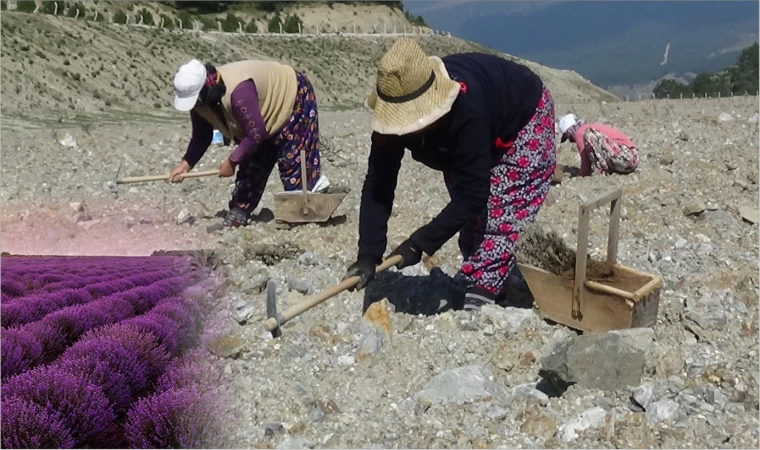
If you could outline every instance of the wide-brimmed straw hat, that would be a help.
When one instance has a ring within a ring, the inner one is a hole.
[[[366,106],[373,110],[372,129],[380,134],[403,135],[418,131],[433,123],[449,112],[460,90],[460,84],[450,78],[442,60],[437,57],[428,57],[416,41],[408,38],[402,38],[395,43],[377,64],[377,80],[375,88],[366,101]]]

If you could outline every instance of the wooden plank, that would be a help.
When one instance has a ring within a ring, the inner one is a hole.
[[[581,204],[581,208],[582,208],[589,212],[598,208],[603,205],[609,203],[614,200],[618,200],[622,197],[623,189],[618,189],[607,193],[595,198]]]
[[[586,277],[587,251],[588,243],[589,221],[590,216],[589,210],[581,206],[579,209],[579,219],[574,280],[572,294],[572,318],[582,321],[584,308],[584,298],[585,291],[584,284]]]
[[[656,325],[659,306],[661,287],[657,286],[649,293],[635,303],[631,327],[634,328],[642,327],[649,328],[654,328]]]
[[[620,222],[621,206],[622,200],[620,198],[612,200],[610,207],[610,217],[608,234],[607,253],[607,263],[609,268],[612,269],[617,262]]]

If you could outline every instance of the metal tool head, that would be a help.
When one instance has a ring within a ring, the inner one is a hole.
[[[119,189],[118,184],[120,171],[122,167],[123,161],[124,160],[120,160],[119,163],[113,182],[109,184],[109,188],[114,195],[118,198]]]
[[[271,279],[267,281],[266,290],[267,312],[267,319],[272,318],[277,322],[277,326],[271,331],[273,338],[277,338],[281,336],[280,319],[277,312],[276,299],[276,283]]]

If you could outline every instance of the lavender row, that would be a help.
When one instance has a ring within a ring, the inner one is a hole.
[[[128,293],[138,287],[147,287],[152,284],[172,277],[172,272],[164,271],[135,275],[119,280],[114,280],[107,282],[96,283],[83,288],[68,288],[45,294],[35,294],[8,301],[0,305],[0,319],[4,328],[18,326],[39,320],[48,314],[66,307],[85,303],[118,293]]]
[[[125,293],[115,294],[83,305],[69,306],[46,316],[41,320],[27,324],[21,327],[4,330],[0,344],[2,355],[2,374],[3,380],[45,362],[55,359],[69,346],[75,342],[85,333],[100,326],[112,324],[144,314],[156,306],[162,299],[175,296],[193,281],[193,274],[159,281],[147,287],[139,287]],[[155,326],[153,322],[142,323],[142,326]]]
[[[156,385],[165,386],[178,382],[182,387],[172,396],[165,397],[178,407],[172,411],[188,416],[181,423],[202,419],[204,410],[198,403],[203,394],[195,387],[182,384],[182,378],[165,372],[170,362],[170,357],[188,346],[199,333],[200,320],[196,305],[190,300],[182,298],[169,298],[161,301],[147,314],[116,324],[100,327],[87,333],[52,364],[27,371],[10,379],[3,389],[2,414],[3,446],[18,448],[68,448],[85,446],[107,448],[123,447],[127,443],[136,448],[144,448],[145,422],[152,415],[157,415],[156,424],[178,419],[176,414],[162,415],[167,406],[165,401],[140,403],[128,422],[129,426],[119,429],[119,425],[133,401],[152,392]],[[184,374],[184,381],[193,378],[189,371],[178,369],[177,373]],[[198,442],[192,432],[193,439],[182,442]],[[168,430],[157,430],[164,436]]]
[[[26,275],[22,277],[7,276],[3,273],[2,286],[2,292],[11,297],[19,297],[40,291],[51,292],[61,289],[69,289],[85,287],[89,284],[109,282],[132,276],[149,273],[179,274],[189,272],[189,268],[163,268],[159,267],[151,268],[142,267],[117,271],[109,274],[102,274],[90,273],[85,276],[53,274],[49,273],[41,275]]]

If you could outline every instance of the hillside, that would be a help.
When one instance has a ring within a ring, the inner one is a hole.
[[[176,115],[171,106],[171,80],[178,66],[193,57],[219,64],[245,58],[275,59],[291,64],[305,72],[314,84],[322,107],[337,109],[360,106],[374,79],[374,63],[393,43],[393,36],[374,36],[342,37],[338,35],[259,35],[231,33],[206,33],[109,24],[102,22],[41,14],[6,11],[2,15],[2,87],[4,119],[29,117],[44,118],[55,121],[96,114],[99,121],[124,120],[126,114]],[[571,71],[563,71],[526,63],[545,79],[560,103],[587,101],[613,101],[617,99]],[[321,8],[325,14],[337,14],[344,8],[348,8],[341,17],[362,17],[366,23],[380,21],[380,13],[390,8],[381,5],[351,6],[300,5],[288,12],[302,14],[307,25]],[[418,37],[426,52],[439,56],[462,51],[490,51],[478,45],[452,37],[434,35]],[[103,8],[106,2],[98,2],[97,7]],[[148,8],[156,8],[158,4],[148,4]]]

